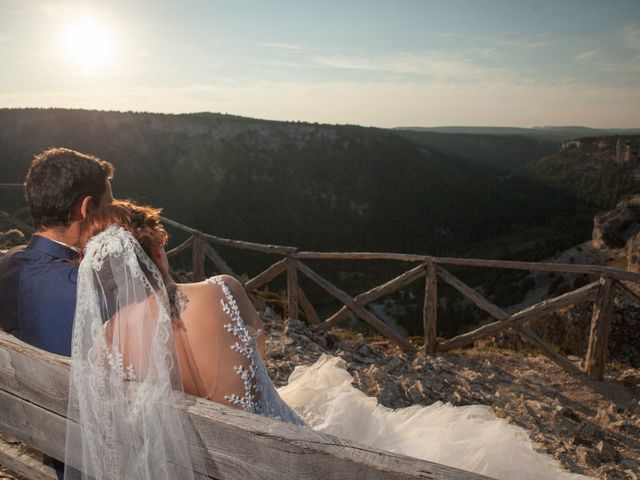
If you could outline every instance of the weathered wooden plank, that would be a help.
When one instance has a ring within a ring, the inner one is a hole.
[[[435,352],[437,319],[437,273],[435,263],[429,262],[427,266],[427,273],[425,279],[425,286],[423,310],[423,320],[425,348],[425,353],[429,354]]]
[[[33,234],[35,229],[29,225],[8,213],[4,211],[0,210],[0,218],[12,224],[20,230],[28,234]]]
[[[190,237],[180,244],[172,249],[166,252],[167,257],[169,258],[189,249],[192,245],[194,240],[194,236],[190,236]]]
[[[297,265],[295,260],[290,257],[287,257],[286,269],[287,271],[287,310],[288,318],[297,320],[299,316],[298,309],[298,293],[299,285],[298,287]]]
[[[50,353],[30,346],[10,335],[0,331],[0,389],[14,393],[19,396],[31,399],[42,407],[55,412],[66,413],[69,383],[68,372],[70,358]]]
[[[301,306],[306,316],[311,324],[316,325],[321,323],[320,319],[315,309],[310,301],[307,296],[298,284],[298,299]]]
[[[205,280],[205,259],[204,242],[200,239],[196,237],[193,242],[192,247],[192,263],[193,277],[196,282]]]
[[[585,360],[585,368],[589,376],[594,379],[598,380],[602,379],[608,352],[608,339],[611,327],[611,319],[612,315],[614,286],[612,279],[604,276],[600,278],[598,294],[594,303],[588,348]]]
[[[416,478],[446,480],[480,480],[486,477],[421,460],[380,450],[333,436],[319,433],[308,428],[291,425],[189,396],[178,408],[183,412],[188,441],[195,452],[194,465],[201,478],[279,480],[283,478],[318,479],[405,479]],[[66,430],[66,392],[68,380],[68,362],[59,356],[40,351],[0,333],[0,368],[5,375],[0,375],[0,430],[55,458],[64,459],[64,438]],[[57,397],[64,390],[64,398]],[[71,462],[77,466],[77,459]]]
[[[426,262],[415,267],[386,282],[356,296],[353,300],[358,304],[363,306],[370,302],[382,297],[395,291],[402,287],[411,283],[421,277],[424,273]],[[321,323],[318,330],[325,331],[335,326],[348,317],[350,313],[349,307],[343,306],[338,311]]]
[[[449,257],[438,257],[434,260],[439,264],[444,265],[452,265],[497,268],[518,269],[536,271],[571,272],[577,273],[600,274],[604,267],[596,265],[588,265],[566,264],[546,262],[508,261],[503,260],[481,259],[473,259]]]
[[[600,282],[593,282],[578,289],[550,299],[537,303],[515,313],[504,319],[484,325],[474,330],[445,341],[436,345],[436,351],[446,351],[467,345],[479,339],[493,335],[507,328],[512,327],[542,315],[561,309],[588,299],[597,291]]]
[[[329,252],[307,251],[298,251],[293,256],[297,259],[341,259],[345,260],[368,259],[379,259],[405,261],[418,261],[423,262],[433,260],[434,257],[422,255],[398,253],[372,252]]]
[[[292,255],[298,259],[341,259],[345,260],[366,259],[381,259],[403,261],[418,261],[423,262],[432,261],[441,265],[455,265],[475,267],[483,267],[555,272],[580,273],[599,275],[604,273],[614,278],[640,283],[640,273],[632,272],[620,269],[595,265],[586,265],[543,262],[512,261],[483,259],[473,259],[449,257],[437,257],[425,255],[379,252],[334,252],[300,251]]]
[[[255,251],[259,251],[265,253],[275,253],[286,254],[298,250],[294,247],[276,245],[264,244],[229,239],[204,233],[175,221],[165,217],[161,217],[162,222],[186,232],[204,239],[220,244],[242,249],[247,249]]]
[[[245,283],[245,291],[250,292],[259,288],[271,281],[286,270],[287,257],[285,257],[272,265]]]
[[[32,450],[25,452],[25,447],[21,444],[15,444],[0,436],[0,464],[9,470],[31,480],[57,480],[56,470],[51,467],[43,464],[41,454]],[[39,459],[34,456],[38,455]]]
[[[487,477],[429,462],[376,449],[335,437],[314,432],[303,427],[292,426],[276,421],[262,422],[263,417],[247,422],[244,416],[259,417],[215,404],[204,405],[197,399],[181,407],[186,421],[191,422],[186,431],[192,454],[192,463],[187,467],[195,469],[196,479],[253,480],[280,480],[284,478],[350,480],[354,478],[380,480],[386,479],[487,480]],[[53,458],[64,459],[66,419],[16,396],[0,391],[0,405],[7,415],[0,419],[0,429],[10,432],[19,439]],[[80,467],[79,458],[71,458],[70,465]],[[212,421],[212,417],[218,417],[218,421]],[[244,425],[237,426],[240,419]]]
[[[297,260],[291,260],[297,263],[298,270],[346,305],[355,313],[377,330],[385,336],[399,345],[404,350],[411,353],[416,352],[412,344],[363,307],[357,304],[352,297],[345,292],[339,289],[305,265]]]
[[[583,375],[583,372],[565,357],[556,351],[539,337],[535,332],[525,325],[521,325],[514,328],[520,333],[522,338],[528,343],[529,343],[538,349],[546,356],[555,363],[570,374],[578,377]]]
[[[220,273],[229,275],[237,279],[242,283],[242,278],[237,274],[233,270],[222,258],[212,246],[205,242],[203,242],[202,247],[206,256],[211,260],[216,267]]]
[[[497,306],[484,297],[471,287],[461,281],[449,272],[440,267],[437,267],[438,276],[444,281],[453,287],[477,306],[495,318],[501,320],[509,317],[508,313]]]
[[[629,271],[621,269],[609,267],[603,267],[601,274],[614,279],[621,280],[632,281],[630,282],[640,283],[640,273],[634,272]]]
[[[492,260],[443,257],[438,257],[433,260],[440,264],[457,265],[479,267],[517,269],[535,271],[560,272],[569,273],[583,273],[597,275],[605,274],[613,278],[640,283],[640,273],[631,272],[621,269],[596,265],[563,264],[559,263]]]
[[[640,295],[639,295],[624,283],[622,281],[616,280],[615,286],[617,290],[625,296],[630,301],[635,304],[640,305]]]
[[[509,314],[505,311],[488,300],[473,289],[442,268],[438,267],[438,273],[443,280],[455,288],[472,301],[477,306],[499,320],[504,320],[509,318]],[[557,352],[540,338],[535,332],[525,325],[516,325],[514,328],[526,342],[537,348],[546,356],[555,363],[572,375],[579,376],[582,372],[572,363]]]
[[[8,433],[29,446],[53,458],[63,461],[76,468],[81,469],[81,459],[76,455],[65,459],[65,441],[67,429],[67,422],[65,416],[45,409],[28,400],[4,391],[0,389],[0,406],[4,415],[0,419],[0,431]],[[203,447],[197,446],[192,450],[195,452],[194,461],[197,479],[207,480],[211,478],[221,479],[226,477],[215,475],[216,471],[212,470],[214,475],[208,475],[205,460],[207,456]],[[176,469],[186,468],[191,469],[191,465],[185,466],[177,465]],[[241,478],[237,474],[230,478]],[[254,475],[247,478],[259,478]],[[173,459],[169,458],[169,463]]]

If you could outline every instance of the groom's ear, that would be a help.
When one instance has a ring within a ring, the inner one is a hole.
[[[80,205],[80,214],[82,219],[84,219],[93,208],[92,197],[90,196],[86,196],[88,197],[84,197]]]

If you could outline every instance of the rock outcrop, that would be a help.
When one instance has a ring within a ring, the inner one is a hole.
[[[603,249],[601,248],[617,249],[624,248],[627,244],[628,240],[640,231],[640,195],[635,195],[626,198],[619,202],[615,208],[609,211],[598,213],[594,219],[594,225],[592,241],[594,248]]]

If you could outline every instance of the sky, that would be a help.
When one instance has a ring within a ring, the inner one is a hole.
[[[640,0],[445,0],[347,0],[175,1],[155,0],[63,1],[0,0],[0,107],[57,107],[175,113],[211,111],[267,119],[388,127],[460,125],[527,127],[549,125],[581,125],[603,128],[640,128]]]

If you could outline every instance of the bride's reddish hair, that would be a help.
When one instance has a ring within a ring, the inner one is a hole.
[[[131,232],[147,254],[151,256],[154,251],[166,245],[169,236],[161,223],[160,218],[161,209],[148,206],[142,206],[128,200],[116,200],[111,204],[102,206],[90,212],[81,224],[80,241],[80,247],[82,252],[91,237],[107,229],[110,225],[117,224]]]

